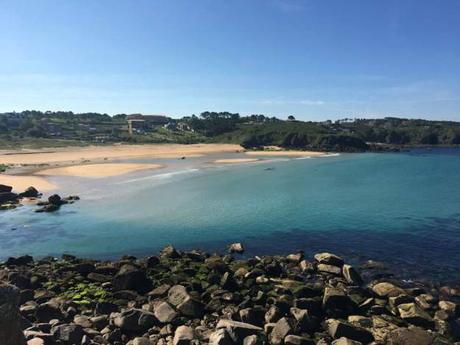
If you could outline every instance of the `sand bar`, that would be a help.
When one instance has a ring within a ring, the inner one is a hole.
[[[250,163],[260,161],[259,159],[255,158],[236,158],[232,159],[219,159],[214,161],[214,163],[219,164],[231,164]]]
[[[36,172],[36,175],[53,176],[71,176],[93,178],[98,178],[116,176],[136,171],[158,169],[164,166],[157,164],[145,164],[123,163],[104,163],[102,164],[90,164],[78,165],[54,168],[47,169]]]
[[[40,192],[44,192],[52,190],[56,188],[56,186],[44,178],[43,177],[26,175],[12,175],[0,174],[0,184],[8,185],[13,187],[13,191],[18,193],[24,191],[27,187],[33,186],[39,190]]]
[[[296,151],[290,150],[288,151],[249,151],[245,152],[246,155],[259,156],[269,156],[273,157],[280,156],[303,157],[313,157],[324,156],[328,154],[324,152],[310,151]]]
[[[81,162],[87,160],[92,161],[140,157],[147,158],[169,158],[192,157],[213,153],[226,152],[238,152],[243,151],[242,146],[231,144],[194,144],[190,145],[174,144],[150,144],[148,145],[121,145],[99,146],[77,147],[71,147],[51,149],[50,148],[37,150],[0,151],[0,163],[21,165],[26,164],[35,164]]]

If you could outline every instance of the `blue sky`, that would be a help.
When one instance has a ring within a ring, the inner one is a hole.
[[[349,117],[370,117],[397,116],[460,120],[460,0],[450,0],[208,0],[0,0],[0,111],[19,111],[27,109],[48,110],[97,111],[111,114],[136,112],[182,116],[209,110],[238,112],[242,114],[260,113],[282,117],[291,114],[306,121]]]

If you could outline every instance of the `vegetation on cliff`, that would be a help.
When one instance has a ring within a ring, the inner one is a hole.
[[[372,119],[346,119],[334,121],[313,122],[298,121],[291,115],[286,121],[262,115],[241,116],[237,113],[221,112],[204,112],[199,116],[186,116],[180,119],[171,119],[169,124],[154,126],[151,130],[140,133],[129,134],[127,128],[127,115],[123,114],[112,116],[106,114],[88,113],[24,111],[20,113],[0,113],[0,147],[11,148],[20,146],[33,147],[97,144],[117,142],[136,143],[175,143],[224,142],[236,143],[248,148],[276,145],[289,149],[303,149],[345,151],[359,151],[385,149],[389,147],[412,146],[460,145],[460,122],[394,118]]]

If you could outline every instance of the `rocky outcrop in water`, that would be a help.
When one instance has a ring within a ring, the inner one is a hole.
[[[13,209],[21,205],[21,200],[25,198],[31,200],[35,200],[41,198],[42,194],[34,187],[29,187],[23,192],[18,194],[11,192],[13,187],[4,185],[0,185],[0,210],[8,210]],[[57,194],[49,196],[48,201],[37,201],[36,204],[41,207],[35,210],[35,212],[53,212],[59,210],[61,206],[67,204],[71,204],[80,199],[78,196],[70,196],[66,198],[62,198]]]
[[[312,260],[299,253],[283,256],[266,256],[244,259],[193,251],[181,252],[168,245],[159,255],[140,259],[128,255],[117,261],[100,261],[80,259],[66,254],[62,259],[46,258],[36,261],[28,256],[8,259],[0,268],[0,280],[17,286],[24,333],[30,345],[41,344],[64,345],[77,344],[152,345],[211,344],[215,345],[250,344],[296,345],[309,344],[327,345],[392,344],[451,344],[460,339],[460,290],[453,287],[438,287],[398,281],[388,275],[382,276],[375,265],[366,265],[358,269],[346,264],[342,258],[329,253],[318,253]]]

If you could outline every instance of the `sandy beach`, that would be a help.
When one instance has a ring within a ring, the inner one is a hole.
[[[281,156],[300,157],[314,157],[323,156],[327,154],[328,153],[323,152],[309,151],[284,151],[281,150],[277,151],[249,151],[245,152],[246,155],[255,156],[264,156],[277,157]]]
[[[132,172],[143,170],[161,169],[164,166],[157,164],[143,164],[121,163],[102,163],[100,164],[86,164],[55,168],[47,169],[36,172],[35,175],[46,176],[72,176],[94,178],[98,178],[116,176]]]
[[[79,163],[83,161],[101,161],[115,159],[119,159],[138,158],[142,157],[149,158],[169,158],[194,157],[212,153],[227,152],[241,152],[245,150],[240,146],[232,144],[195,144],[191,145],[173,144],[150,144],[148,145],[122,145],[100,146],[78,147],[71,147],[50,149],[7,151],[0,151],[0,163],[13,165],[26,164],[75,163]]]
[[[25,175],[12,175],[0,174],[0,184],[8,185],[13,187],[13,192],[23,192],[27,187],[33,186],[42,192],[47,192],[52,190],[56,188],[57,186],[50,182],[46,179],[42,177],[37,176]]]
[[[211,155],[218,155],[214,159],[213,164],[242,164],[258,162],[264,157],[315,157],[327,155],[326,153],[309,151],[287,151],[274,147],[269,151],[251,151],[245,152],[241,146],[232,144],[196,144],[192,145],[170,144],[150,144],[148,145],[122,145],[100,146],[55,148],[32,150],[18,150],[12,151],[0,150],[0,163],[9,165],[13,168],[5,174],[0,174],[0,184],[12,185],[16,191],[21,191],[30,186],[34,186],[41,191],[50,191],[59,187],[52,183],[48,178],[55,176],[92,178],[100,178],[116,176],[146,170],[154,170],[167,166],[156,162],[142,163],[123,162],[123,160],[139,158],[146,159],[161,159],[165,158],[174,159],[190,158]],[[222,158],[218,156],[222,153]]]

